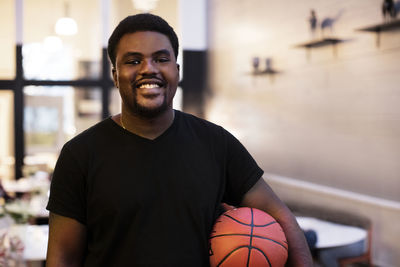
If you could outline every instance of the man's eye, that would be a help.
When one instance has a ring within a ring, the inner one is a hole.
[[[125,63],[128,64],[135,65],[140,64],[140,60],[130,60]]]
[[[161,57],[159,58],[158,58],[154,61],[161,63],[168,62],[171,60],[169,58],[165,57]]]

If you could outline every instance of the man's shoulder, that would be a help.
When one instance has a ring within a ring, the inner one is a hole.
[[[180,120],[179,127],[180,131],[179,131],[182,136],[188,137],[192,137],[196,139],[206,143],[215,145],[220,144],[225,144],[229,143],[233,136],[223,127],[218,124],[202,118],[200,118],[191,114],[181,112],[179,122]]]
[[[111,118],[110,117],[98,122],[75,136],[66,143],[66,146],[71,146],[78,145],[87,144],[97,139],[98,137],[103,135],[111,129],[112,127],[113,122]]]
[[[219,125],[206,119],[198,117],[192,114],[186,113],[181,111],[177,111],[177,112],[181,118],[183,123],[185,123],[189,124],[193,127],[195,127],[216,130],[220,131],[224,128]]]

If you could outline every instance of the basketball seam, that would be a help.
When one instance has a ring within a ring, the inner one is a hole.
[[[248,245],[245,245],[238,247],[229,252],[217,265],[217,267],[221,265],[228,257],[236,251],[242,248],[250,248],[250,246]]]
[[[270,266],[272,266],[270,261],[268,257],[265,253],[265,252],[260,249],[256,247],[246,245],[235,248],[231,251],[217,264],[217,267],[221,266],[226,259],[232,254],[236,251],[242,248],[248,248],[250,253],[251,249],[254,249],[262,253],[265,258]],[[247,264],[249,264],[249,259],[248,257]]]
[[[250,210],[251,212],[251,227],[250,242],[249,240],[250,247],[248,252],[247,267],[249,267],[249,263],[251,254],[252,241],[253,237],[254,225],[254,215],[252,207]]]
[[[278,244],[287,250],[288,248],[283,244],[287,244],[287,242],[280,243],[280,242],[270,238],[262,236],[257,235],[253,235],[253,237],[263,239],[268,240],[277,244]],[[219,237],[232,236],[249,236],[250,238],[250,234],[223,234],[219,235],[211,236],[210,239]]]
[[[223,215],[231,219],[240,224],[247,226],[252,226],[252,224],[245,223],[238,220],[230,216],[230,215],[225,214]],[[254,227],[264,227],[274,224],[278,223],[276,221],[272,221],[272,222],[266,224],[260,225],[254,225]]]
[[[260,249],[256,247],[251,247],[256,250],[257,250],[262,253],[265,258],[267,261],[270,267],[272,266],[272,265],[268,257],[265,253],[263,253],[265,252]]]

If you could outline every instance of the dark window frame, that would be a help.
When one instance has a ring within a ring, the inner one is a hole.
[[[14,147],[15,169],[15,179],[20,179],[23,175],[22,170],[24,163],[25,151],[24,130],[23,126],[24,116],[24,97],[23,90],[26,85],[45,86],[70,86],[79,87],[90,91],[92,87],[97,87],[101,88],[102,94],[102,119],[106,118],[110,116],[109,108],[110,100],[110,92],[114,85],[110,75],[110,63],[107,54],[107,48],[102,48],[101,67],[101,74],[98,79],[56,80],[35,80],[25,79],[24,76],[22,52],[22,45],[16,45],[16,65],[15,78],[12,80],[0,80],[0,90],[11,90],[14,95]]]

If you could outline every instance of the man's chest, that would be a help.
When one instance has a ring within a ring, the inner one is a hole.
[[[93,161],[92,168],[88,175],[87,190],[87,202],[88,216],[99,209],[108,216],[119,216],[122,212],[131,214],[141,210],[154,210],[161,206],[171,209],[214,209],[215,203],[221,199],[225,182],[224,167],[220,160],[215,158],[208,147],[194,146],[185,149],[175,148],[153,151],[149,150],[135,151],[127,149],[123,155],[110,155],[106,158],[100,158]]]

